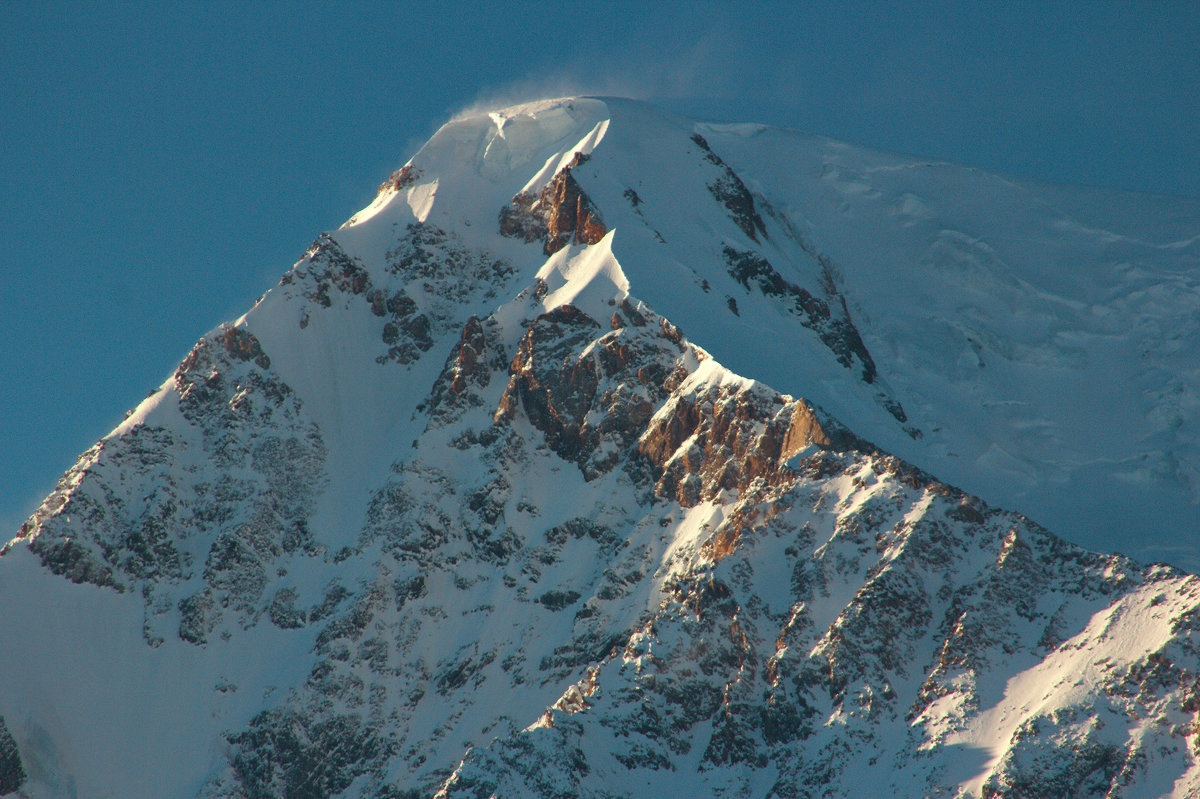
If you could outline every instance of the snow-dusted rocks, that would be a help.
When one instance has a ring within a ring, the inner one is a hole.
[[[4,721],[0,717],[0,795],[8,795],[16,792],[26,780],[27,776],[24,770],[16,744]]]
[[[1200,213],[1186,201],[1144,200],[1174,215],[1159,224],[1111,216],[1132,201],[1009,182],[765,128],[696,124],[623,100],[563,99],[452,121],[383,185],[371,206],[315,245],[246,315],[205,335],[170,378],[73,468],[0,556],[0,796],[624,796],[1189,796],[1200,792],[1200,580],[1180,570],[1089,552],[1001,504],[1078,520],[1070,535],[1194,565],[1194,474],[1197,381],[1184,363]],[[1086,417],[1098,391],[1110,429],[1093,431]],[[1144,348],[1142,366],[1109,372],[1132,345]],[[1174,322],[1184,331],[1168,345],[1155,337]]]

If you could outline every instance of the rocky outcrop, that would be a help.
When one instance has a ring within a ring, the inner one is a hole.
[[[23,540],[50,570],[77,582],[87,582],[121,591],[136,587],[146,601],[145,640],[156,647],[169,635],[199,645],[231,617],[256,616],[263,608],[265,586],[278,558],[312,551],[306,523],[322,484],[325,449],[320,433],[304,416],[301,403],[291,388],[269,369],[270,359],[256,336],[243,327],[221,327],[198,342],[174,373],[169,388],[188,427],[181,430],[143,424],[102,442],[69,473],[24,528]],[[180,594],[180,586],[192,584],[192,592]],[[142,486],[131,495],[129,485]]]
[[[852,320],[844,298],[834,285],[827,266],[822,267],[824,299],[787,280],[759,253],[750,250],[740,251],[726,245],[723,251],[728,274],[748,292],[752,286],[764,296],[778,301],[784,309],[798,318],[803,326],[815,332],[826,347],[833,353],[840,364],[848,369],[856,369],[863,383],[877,386],[876,401],[902,425],[909,420],[902,406],[878,380],[877,367]],[[731,297],[727,300],[730,311],[739,316],[736,300]],[[918,437],[919,433],[914,428],[904,427],[909,436]]]
[[[3,716],[0,716],[0,796],[16,793],[26,781],[26,774],[14,739],[5,723]]]
[[[231,764],[243,795],[260,797],[327,797],[341,794],[374,763],[387,755],[386,744],[355,714],[317,720],[305,714],[267,711],[254,718],[247,731],[229,737]]]
[[[399,169],[394,171],[389,175],[388,179],[381,183],[376,192],[377,196],[389,191],[395,192],[412,186],[420,176],[420,171],[409,164],[407,164]]]
[[[510,377],[496,414],[496,420],[510,420],[519,409],[546,438],[548,444],[561,458],[578,464],[587,479],[595,479],[623,461],[633,471],[641,470],[641,458],[629,460],[632,447],[659,404],[676,388],[688,373],[689,351],[675,328],[670,323],[627,300],[614,309],[608,332],[598,322],[572,306],[564,306],[537,317],[524,335],[509,368]]]
[[[330,234],[324,233],[307,249],[305,260],[297,267],[285,274],[281,280],[281,285],[302,284],[305,298],[321,307],[327,308],[332,305],[334,296],[331,292],[353,295],[361,295],[371,287],[370,272],[359,262],[348,255]],[[306,324],[307,316],[303,316],[301,322],[303,328]]]
[[[606,235],[607,229],[598,210],[573,176],[572,170],[589,160],[587,155],[578,152],[570,163],[561,169],[537,195],[527,192],[519,194],[500,212],[499,229],[501,235],[530,242],[542,240],[544,254],[550,255],[569,244],[595,244]]]
[[[435,383],[426,402],[420,408],[429,412],[432,419],[446,423],[461,416],[468,409],[482,406],[485,402],[482,393],[505,368],[509,359],[499,339],[499,333],[493,320],[482,320],[477,316],[472,316],[468,320],[441,373]]]
[[[671,323],[628,299],[615,306],[607,325],[567,305],[531,319],[509,360],[496,319],[470,317],[424,405],[430,424],[413,457],[376,496],[359,552],[381,542],[388,555],[371,590],[332,614],[317,637],[318,662],[302,692],[231,737],[231,770],[218,795],[286,790],[313,769],[332,794],[353,783],[381,796],[397,789],[444,796],[624,794],[660,775],[687,775],[707,793],[771,796],[846,795],[897,774],[924,794],[940,790],[964,722],[998,700],[987,681],[1075,654],[1093,638],[1085,626],[1118,601],[1137,606],[1150,591],[1173,597],[1171,614],[1200,606],[1200,595],[1169,570],[1142,571],[1121,558],[1091,555],[873,448],[813,405],[721,371]],[[1141,655],[1063,707],[1015,708],[1009,754],[981,777],[984,795],[1023,797],[1044,781],[1049,792],[1077,782],[1103,790],[1143,779],[1145,759],[1121,743],[1148,712],[1182,719],[1196,703],[1200,652],[1176,642],[1171,655]],[[523,473],[565,460],[620,505],[572,503],[576,516],[563,520]],[[535,725],[490,726],[475,698],[502,690],[506,696],[556,689]],[[478,633],[452,650],[429,650],[429,643],[461,623],[476,631],[513,617],[522,631],[561,623],[565,635],[540,647],[526,632]],[[1192,727],[1181,724],[1154,734],[1153,745],[1168,760],[1188,750]],[[1078,725],[1091,702],[1104,702],[1115,731],[1103,734]],[[445,758],[455,740],[495,736],[493,743],[472,748],[452,773]],[[446,724],[416,740],[412,732],[434,706],[452,708]],[[317,760],[329,729],[353,743],[336,757]],[[307,731],[282,759],[271,748],[296,730]],[[659,599],[644,605],[636,599],[653,573]],[[690,534],[682,519],[702,509],[709,521]],[[659,529],[692,540],[664,550]],[[471,467],[446,470],[445,451]]]
[[[299,304],[298,327],[306,329],[313,314],[336,305],[342,309],[365,306],[377,321],[378,339],[383,349],[374,359],[379,365],[394,364],[405,366],[418,360],[433,347],[436,337],[462,325],[457,313],[462,303],[478,295],[484,300],[494,299],[513,273],[512,267],[503,261],[459,246],[453,236],[432,225],[410,223],[387,253],[381,274],[374,275],[357,259],[348,255],[333,235],[323,234],[309,249],[304,259],[280,281],[286,290],[307,300]]]
[[[834,300],[842,305],[835,315],[827,301],[814,296],[806,290],[784,279],[761,254],[750,251],[738,251],[726,245],[724,255],[730,276],[748,291],[752,285],[764,295],[781,301],[786,309],[798,317],[803,325],[817,333],[821,340],[835,355],[839,363],[846,368],[857,367],[862,381],[869,384],[875,381],[877,374],[876,366],[851,319],[839,294]]]
[[[725,491],[746,491],[755,482],[767,487],[789,477],[782,466],[790,457],[811,447],[822,449],[870,448],[829,417],[802,400],[789,399],[755,384],[736,387],[708,386],[673,398],[655,417],[640,438],[638,449],[655,467],[657,475],[656,492],[687,507],[718,498]]]
[[[746,236],[756,243],[760,242],[759,236],[766,238],[767,234],[764,222],[755,205],[754,198],[739,176],[713,151],[704,137],[697,133],[690,138],[703,151],[705,160],[721,170],[720,175],[708,184],[708,188],[714,198],[724,206],[730,217],[738,226]]]
[[[232,327],[225,327],[221,336],[223,345],[229,354],[240,361],[248,361],[252,360],[263,369],[270,369],[270,360],[262,350],[261,345],[256,337],[244,328]]]

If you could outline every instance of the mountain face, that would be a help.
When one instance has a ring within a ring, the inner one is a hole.
[[[169,378],[69,471],[0,556],[0,797],[766,796],[1185,797],[1200,788],[1200,533],[1199,203],[1029,184],[758,126],[695,123],[628,100],[577,98],[528,105],[450,122],[341,229],[323,236],[246,315],[205,335]]]

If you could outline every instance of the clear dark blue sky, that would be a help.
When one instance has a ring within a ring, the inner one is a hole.
[[[0,325],[0,539],[7,539],[70,463],[166,377],[200,334],[241,313],[291,265],[320,231],[334,228],[373,198],[374,188],[453,112],[476,102],[584,92],[638,96],[702,116],[769,123],[1039,179],[1200,196],[1200,4],[1193,2],[835,2],[741,3],[225,3],[27,3],[0,3],[0,207],[6,227],[0,265],[4,302]]]

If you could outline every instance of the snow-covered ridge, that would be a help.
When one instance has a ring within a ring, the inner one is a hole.
[[[822,138],[759,126],[697,123],[625,99],[575,99],[532,104],[455,121],[437,134],[406,167],[417,177],[404,188],[384,193],[344,234],[357,243],[406,219],[430,221],[494,248],[495,215],[515,197],[537,192],[579,152],[592,156],[571,173],[615,236],[612,247],[633,292],[680,325],[731,368],[822,404],[878,444],[1001,505],[1020,509],[1083,544],[1200,569],[1194,535],[1200,512],[1200,382],[1190,364],[1196,360],[1200,202],[1015,181],[972,169],[865,150]],[[876,377],[870,384],[848,388],[842,367],[848,358]],[[824,302],[833,315],[819,331],[818,307],[799,292]],[[848,330],[834,363],[829,342]]]
[[[996,502],[1075,521],[1070,537],[1186,564],[1194,557],[1196,406],[1194,283],[1200,214],[1186,202],[1021,185],[963,168],[918,163],[768,127],[697,124],[624,99],[566,98],[453,120],[384,185],[373,203],[311,249],[246,315],[205,335],[168,381],[70,471],[0,559],[0,795],[633,795],[669,792],[765,796],[856,795],[885,786],[898,795],[1028,796],[1032,786],[1123,795],[1188,795],[1200,789],[1194,722],[1200,699],[1196,577],[1078,548]]]

